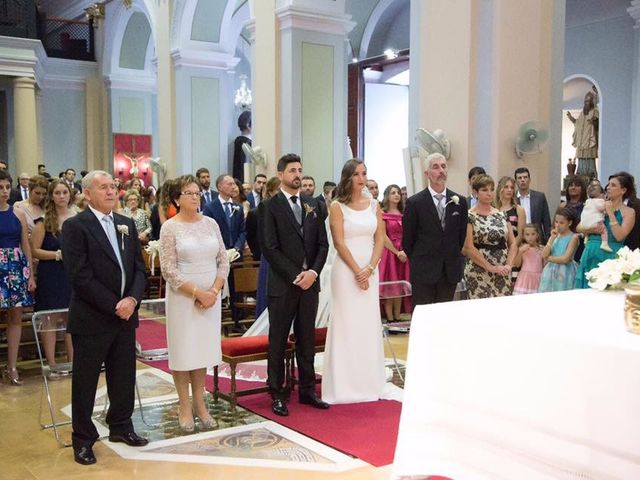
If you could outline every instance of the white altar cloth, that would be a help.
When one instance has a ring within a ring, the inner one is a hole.
[[[394,478],[442,475],[458,480],[474,479],[544,480],[571,479],[640,480],[640,336],[625,331],[622,292],[575,291],[453,302],[417,307],[412,318],[403,406],[394,464]]]

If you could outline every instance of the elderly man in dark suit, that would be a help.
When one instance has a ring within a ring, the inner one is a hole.
[[[468,218],[466,198],[445,187],[448,173],[446,158],[437,153],[427,156],[425,173],[429,181],[429,186],[408,199],[403,218],[403,249],[410,261],[410,273],[414,305],[451,301],[455,295],[456,286],[463,274],[463,257],[461,252],[465,241]]]
[[[542,234],[541,244],[544,244],[550,236],[551,226],[551,222],[549,208],[545,194],[541,192],[530,189],[530,183],[531,179],[529,170],[525,167],[520,167],[515,170],[514,175],[518,189],[517,196],[517,203],[523,207],[526,213],[526,224],[530,223],[538,225]]]
[[[130,446],[144,446],[149,442],[134,432],[131,417],[134,407],[135,369],[135,330],[138,325],[138,310],[146,284],[145,268],[135,224],[131,218],[112,212],[118,200],[115,183],[111,175],[103,171],[92,171],[83,178],[84,193],[88,203],[88,209],[64,222],[62,251],[64,266],[73,288],[69,312],[68,332],[72,335],[74,351],[72,389],[72,414],[74,459],[77,463],[88,465],[97,462],[91,447],[99,437],[91,418],[93,410],[96,390],[102,364],[104,363],[110,405],[106,418],[110,430],[109,441],[122,442]]]
[[[236,187],[234,180],[230,175],[222,174],[216,180],[216,187],[218,191],[218,195],[210,202],[204,206],[202,213],[214,219],[219,226],[226,250],[235,249],[241,256],[243,251],[246,239],[245,220],[242,206],[234,202],[231,197]],[[239,333],[244,332],[244,328],[239,322],[239,312],[232,306],[232,315],[235,323],[234,330]],[[228,280],[231,297],[233,298],[234,294],[233,271]]]
[[[315,324],[320,286],[318,277],[325,263],[328,252],[328,242],[322,217],[316,213],[317,203],[314,198],[306,197],[304,210],[301,204],[300,191],[302,172],[301,158],[294,154],[286,154],[278,162],[278,176],[281,180],[281,192],[262,203],[259,208],[259,225],[261,249],[270,266],[268,284],[269,327],[268,384],[272,400],[272,411],[279,416],[287,416],[289,412],[285,402],[289,393],[285,384],[285,351],[290,330],[293,323],[296,339],[296,356],[299,373],[299,402],[316,408],[325,409],[330,406],[316,396],[314,364],[315,344]]]

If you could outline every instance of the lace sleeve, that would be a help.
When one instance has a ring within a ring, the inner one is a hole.
[[[216,257],[217,269],[217,276],[227,279],[230,269],[229,262],[227,253],[224,247],[224,241],[221,234],[219,227],[213,219],[209,219],[215,233],[220,248]]]
[[[162,274],[167,283],[175,290],[185,283],[186,279],[182,276],[177,267],[177,260],[176,239],[174,227],[174,222],[167,221],[163,225],[160,232],[160,261]]]

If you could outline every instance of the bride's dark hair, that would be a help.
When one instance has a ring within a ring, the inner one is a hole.
[[[355,158],[347,161],[343,167],[340,180],[336,188],[336,193],[333,199],[341,203],[347,204],[351,201],[352,195],[352,178],[358,166],[362,164],[364,165],[364,161],[360,159]]]

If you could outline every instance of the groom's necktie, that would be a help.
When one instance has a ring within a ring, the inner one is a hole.
[[[302,225],[302,213],[300,205],[298,202],[298,198],[296,195],[292,195],[291,200],[293,204],[293,210],[296,220],[301,227]]]
[[[125,294],[124,293],[125,285],[125,273],[117,237],[114,222],[112,217],[106,214],[102,219],[107,236],[117,258],[121,271],[121,295]]]
[[[441,225],[444,231],[445,223],[445,207],[443,203],[443,199],[445,198],[445,195],[441,194],[435,194],[434,197],[437,201],[438,202],[436,206]]]

